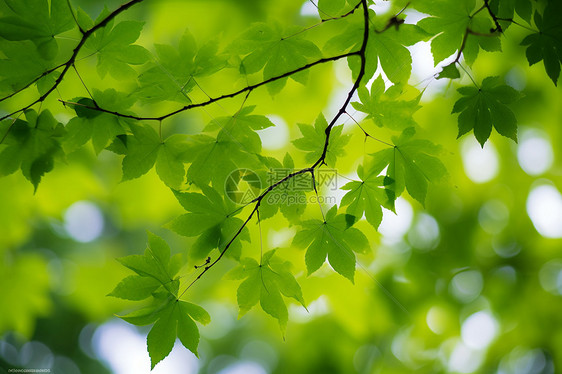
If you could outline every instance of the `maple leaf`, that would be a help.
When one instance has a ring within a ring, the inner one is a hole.
[[[558,1],[550,1],[544,11],[543,17],[535,11],[534,20],[535,24],[539,30],[539,32],[531,34],[524,38],[520,45],[527,45],[526,56],[530,66],[542,60],[547,74],[556,86],[560,74],[562,59],[562,24],[560,21],[560,14],[562,14],[562,4]]]
[[[272,250],[264,253],[260,264],[252,258],[243,258],[238,266],[233,269],[226,275],[226,279],[239,280],[244,280],[240,285],[237,291],[237,299],[239,307],[239,318],[247,312],[255,305],[259,302],[263,310],[274,318],[278,319],[280,327],[284,332],[288,319],[288,313],[287,308],[282,296],[293,298],[305,308],[305,304],[300,286],[290,271],[290,262],[281,260],[274,255],[276,251]]]
[[[64,155],[60,142],[65,132],[63,125],[56,120],[48,109],[38,114],[33,109],[29,109],[25,111],[26,122],[19,119],[10,124],[6,120],[2,125],[10,128],[0,153],[0,176],[11,174],[20,168],[23,174],[33,185],[36,192],[43,175],[53,169],[55,158],[63,159]]]
[[[394,147],[371,154],[373,164],[376,165],[375,170],[382,168],[387,167],[386,179],[383,184],[388,191],[386,192],[390,201],[395,200],[406,188],[409,194],[424,206],[429,182],[434,182],[442,178],[446,173],[446,169],[440,160],[435,156],[440,152],[440,148],[427,140],[414,138],[415,128],[406,128],[399,137],[393,136],[392,140]]]
[[[318,270],[327,258],[330,264],[335,271],[354,282],[355,266],[356,259],[354,252],[365,252],[369,247],[367,239],[361,231],[348,225],[345,215],[337,215],[337,207],[335,204],[326,214],[325,221],[319,220],[310,220],[302,222],[303,229],[297,232],[292,242],[294,246],[308,248],[305,257],[306,264],[309,275]]]
[[[246,227],[238,234],[237,233],[244,223],[241,219],[234,217],[236,212],[233,204],[222,198],[213,188],[206,186],[200,186],[204,194],[189,192],[174,192],[177,199],[188,212],[171,221],[167,226],[172,230],[181,235],[189,237],[198,236],[189,253],[196,258],[204,258],[212,249],[217,248],[222,251],[231,240],[236,236],[229,248],[228,255],[235,258],[240,257],[241,247],[241,240],[249,241],[249,233]]]
[[[385,93],[385,85],[383,79],[379,76],[372,84],[370,92],[364,87],[359,87],[358,92],[359,98],[361,102],[353,102],[352,105],[357,110],[368,114],[367,119],[372,119],[375,124],[380,127],[385,127],[395,130],[401,130],[408,127],[417,125],[413,118],[414,113],[421,108],[419,101],[422,95],[418,93],[414,100],[396,100],[402,94],[405,88],[400,85],[391,86]]]
[[[348,206],[346,211],[348,224],[352,225],[365,215],[366,219],[376,230],[382,221],[382,211],[381,206],[394,211],[394,203],[395,195],[394,191],[387,189],[385,185],[388,182],[385,176],[380,175],[386,165],[386,162],[370,162],[365,168],[361,164],[356,171],[361,181],[351,181],[340,188],[343,190],[349,190],[342,199],[341,206]]]
[[[293,144],[299,149],[307,152],[306,157],[306,162],[314,162],[321,157],[326,139],[326,129],[329,125],[322,113],[316,119],[314,126],[306,124],[297,124],[303,136],[303,137],[293,141]],[[344,147],[349,141],[350,135],[342,135],[343,125],[333,127],[330,133],[330,139],[325,157],[325,161],[328,166],[335,166],[337,158],[345,155]]]
[[[195,40],[191,34],[186,30],[180,39],[177,47],[163,44],[155,44],[158,61],[138,77],[140,86],[136,94],[145,102],[160,102],[166,100],[189,104],[191,100],[187,95],[196,85],[196,79],[213,74],[226,66],[226,59],[218,54],[218,43],[210,42],[198,49]]]
[[[517,121],[515,115],[506,105],[512,103],[518,99],[520,95],[516,90],[509,86],[500,84],[501,82],[499,77],[489,77],[484,79],[480,88],[472,87],[460,87],[457,91],[463,95],[455,104],[451,113],[460,113],[458,119],[459,132],[458,137],[474,129],[474,135],[482,147],[490,136],[493,126],[498,133],[517,142]]]
[[[395,83],[406,83],[410,76],[412,61],[411,55],[406,46],[410,46],[420,41],[429,39],[430,35],[417,25],[407,24],[402,24],[397,28],[390,28],[380,33],[374,33],[369,36],[365,54],[366,59],[365,72],[363,79],[366,83],[372,78],[377,69],[379,60],[381,66],[389,80]],[[364,26],[362,22],[353,22],[343,33],[329,40],[326,44],[325,49],[332,51],[355,50],[359,50],[364,33]],[[347,59],[354,78],[358,76],[361,64],[357,57],[352,56]],[[378,20],[373,10],[368,10],[370,19]],[[378,24],[379,29],[384,29],[384,24]]]
[[[105,26],[96,31],[85,43],[86,48],[96,51],[98,56],[97,69],[99,75],[103,79],[109,72],[113,78],[118,79],[132,78],[137,76],[136,71],[129,65],[142,65],[150,59],[150,54],[143,46],[133,44],[138,38],[145,22],[131,21],[122,21],[114,26],[114,21],[112,18]],[[105,7],[96,21],[97,24],[108,16],[109,12]]]
[[[73,28],[74,24],[70,8],[66,0],[28,0],[24,2],[17,0],[5,0],[6,5],[13,14],[0,18],[0,37],[12,41],[16,41],[31,40],[35,45],[40,56],[47,60],[51,60],[55,58],[58,52],[58,45],[55,36]]]
[[[243,75],[257,72],[263,69],[263,79],[266,80],[278,76],[306,65],[310,58],[317,58],[321,56],[320,50],[315,44],[299,35],[293,35],[297,30],[287,30],[285,34],[291,36],[285,37],[281,28],[277,23],[271,24],[259,23],[254,25],[244,33],[229,48],[231,52],[245,55],[240,64],[240,71]],[[268,84],[268,90],[272,95],[277,93],[286,85],[287,78],[282,78]],[[305,84],[308,76],[308,70],[291,75],[292,80]]]

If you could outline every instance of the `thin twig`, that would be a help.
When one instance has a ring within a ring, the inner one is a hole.
[[[503,33],[502,27],[501,26],[497,17],[492,11],[489,4],[489,0],[484,0],[484,5],[488,11],[489,14],[491,18],[492,18],[495,25],[495,29],[492,31],[497,31],[501,33]]]
[[[124,114],[119,112],[106,109],[99,107],[91,107],[87,106],[87,108],[111,114],[120,117],[127,118],[139,121],[161,121],[185,111],[195,108],[204,107],[222,100],[235,97],[239,95],[256,89],[269,83],[285,78],[302,71],[307,70],[314,66],[325,63],[356,55],[359,55],[359,51],[342,54],[327,58],[320,59],[280,75],[268,79],[252,85],[249,85],[237,91],[194,104],[190,104],[163,115],[156,117],[146,117]],[[67,101],[60,101],[63,103],[67,103]]]
[[[101,21],[85,32],[83,34],[79,42],[74,49],[69,59],[65,63],[49,70],[47,72],[53,71],[61,67],[64,67],[60,75],[55,81],[53,85],[42,95],[37,99],[31,103],[0,118],[1,121],[18,113],[23,112],[36,104],[44,101],[59,85],[70,68],[74,63],[78,54],[88,39],[94,32],[103,27],[118,15],[132,6],[143,1],[144,0],[131,0],[118,8],[112,12]],[[37,77],[33,82],[28,84],[27,87],[42,77]]]
[[[206,273],[218,263],[228,250],[232,244],[238,237],[254,215],[257,213],[261,202],[270,192],[280,185],[292,178],[305,173],[313,173],[315,168],[324,163],[327,153],[331,131],[339,118],[346,113],[346,109],[350,102],[353,95],[358,88],[365,74],[366,58],[366,51],[369,34],[369,17],[367,0],[361,0],[361,4],[363,9],[364,23],[364,33],[361,47],[359,51],[348,54],[349,56],[356,55],[360,57],[361,61],[360,70],[354,82],[353,86],[348,93],[347,97],[338,112],[330,122],[325,130],[326,138],[321,156],[310,167],[298,170],[291,173],[280,180],[272,184],[267,188],[257,197],[250,202],[255,204],[251,212],[238,230],[221,251],[219,255],[213,262],[206,266],[203,270],[186,288],[179,296],[178,299],[200,279]],[[246,92],[247,88],[242,91],[237,93]],[[302,67],[299,71],[303,70]]]

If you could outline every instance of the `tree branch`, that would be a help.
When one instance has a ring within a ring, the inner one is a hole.
[[[358,55],[361,60],[360,70],[357,77],[344,102],[338,112],[330,122],[325,131],[326,138],[322,154],[316,162],[310,167],[298,170],[286,176],[270,186],[266,189],[256,198],[249,203],[256,203],[249,215],[236,233],[221,252],[217,258],[203,269],[203,270],[186,288],[179,296],[178,299],[202,277],[206,273],[217,263],[220,261],[232,244],[240,234],[254,215],[258,210],[261,202],[270,192],[283,183],[299,175],[304,174],[309,172],[313,174],[315,168],[323,163],[327,153],[331,131],[336,122],[342,115],[346,113],[346,109],[353,95],[358,88],[365,73],[366,57],[366,51],[369,34],[369,20],[367,0],[361,0],[361,4],[363,9],[364,23],[364,33],[361,47],[359,51],[339,56],[349,56]],[[249,90],[247,89],[241,92]]]
[[[492,11],[489,5],[489,0],[484,0],[484,5],[492,19],[496,27],[494,28],[492,32],[498,31],[498,32],[502,33],[503,31],[501,26],[497,17]]]
[[[82,37],[74,49],[69,59],[64,63],[47,71],[18,91],[1,100],[3,100],[12,96],[33,84],[43,76],[62,67],[64,67],[60,75],[55,81],[53,85],[42,95],[37,99],[24,107],[10,113],[0,118],[1,121],[14,115],[20,112],[22,112],[30,108],[36,104],[44,101],[59,85],[70,68],[74,63],[79,52],[89,37],[96,31],[104,26],[118,15],[128,9],[132,6],[143,1],[144,0],[132,0],[122,5],[108,15],[101,21],[88,30],[83,33]]]
[[[336,61],[340,59],[355,55],[359,55],[360,51],[355,51],[327,58],[323,58],[298,68],[277,76],[268,79],[252,85],[247,86],[237,91],[194,104],[190,104],[166,114],[156,117],[145,117],[126,114],[102,108],[98,106],[94,106],[81,105],[86,108],[114,115],[119,117],[132,119],[139,121],[162,121],[168,118],[185,111],[196,108],[204,107],[209,105],[229,98],[233,98],[243,93],[250,92],[269,83],[285,78],[302,71],[307,70],[314,66],[325,63]],[[71,102],[63,100],[58,100],[64,104],[76,104]]]

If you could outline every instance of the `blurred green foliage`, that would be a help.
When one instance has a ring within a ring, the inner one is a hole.
[[[344,271],[354,284],[324,265],[308,277],[304,250],[290,243],[300,229],[292,221],[297,214],[304,220],[320,220],[333,204],[309,203],[302,211],[279,214],[247,226],[250,241],[240,240],[239,256],[254,258],[271,249],[291,264],[303,296],[284,297],[289,312],[285,332],[281,332],[277,320],[255,307],[238,320],[237,283],[223,276],[239,264],[227,256],[186,292],[186,299],[205,307],[213,322],[200,328],[199,359],[195,365],[164,369],[173,372],[217,373],[244,363],[255,363],[267,373],[429,373],[458,372],[499,373],[554,373],[562,369],[562,252],[560,200],[550,200],[533,217],[530,195],[541,185],[562,189],[562,91],[555,85],[560,66],[552,51],[560,39],[548,40],[543,50],[544,64],[534,48],[531,67],[526,44],[542,36],[529,30],[555,29],[556,1],[533,1],[533,11],[547,15],[531,24],[523,1],[491,1],[501,17],[513,17],[525,27],[502,20],[501,52],[470,34],[471,66],[461,69],[459,80],[434,79],[441,69],[432,67],[430,50],[446,57],[461,46],[462,38],[446,45],[441,42],[454,28],[411,52],[414,72],[407,87],[402,68],[392,72],[390,81],[406,85],[403,91],[387,82],[379,98],[362,90],[354,101],[363,101],[348,112],[361,126],[345,115],[337,123],[340,137],[330,168],[337,158],[338,188],[356,178],[359,165],[378,152],[385,152],[397,132],[415,123],[417,135],[441,146],[438,156],[449,174],[419,191],[410,191],[407,180],[401,184],[409,193],[395,202],[398,220],[386,209],[378,232],[367,207],[340,209],[369,240],[369,250],[351,248],[357,255],[356,272]],[[112,141],[130,125],[107,114],[82,113],[58,102],[90,94],[109,109],[157,117],[178,108],[178,103],[199,102],[266,80],[277,71],[258,72],[264,64],[222,55],[214,68],[202,72],[188,99],[179,92],[142,89],[142,106],[114,92],[135,92],[145,59],[163,58],[176,51],[191,64],[198,61],[194,55],[182,55],[182,44],[196,45],[199,51],[226,51],[255,23],[282,35],[305,29],[306,40],[342,54],[337,44],[354,35],[362,17],[320,23],[312,1],[170,0],[138,4],[117,17],[116,22],[133,21],[143,29],[126,28],[140,38],[122,37],[148,50],[123,66],[96,59],[95,46],[76,61],[77,75],[71,68],[56,91],[33,109],[54,115],[45,131],[56,132],[58,122],[71,130],[74,122],[105,125],[64,143],[64,158],[54,148],[47,160],[53,171],[38,175],[24,171],[0,177],[0,368],[51,368],[52,373],[87,373],[122,372],[102,347],[104,326],[120,326],[114,317],[135,309],[130,302],[107,296],[131,272],[116,261],[118,257],[141,254],[146,247],[146,229],[164,238],[185,264],[179,273],[187,284],[196,278],[207,253],[191,254],[198,237],[180,236],[167,228],[174,218],[186,213],[170,188],[182,184],[158,167],[162,146],[152,161],[140,157],[147,148],[140,148],[127,169]],[[251,115],[269,116],[275,127],[286,128],[289,137],[279,148],[263,146],[262,155],[284,161],[283,166],[307,167],[316,159],[303,151],[318,151],[298,139],[324,114],[329,121],[341,105],[358,71],[357,60],[321,64],[308,70],[308,77],[257,89],[244,104],[256,107]],[[457,140],[460,121],[452,111],[461,87],[473,86],[466,69],[478,83],[492,75],[521,92],[521,99],[509,107],[518,121],[518,143],[492,132],[482,152],[470,133]],[[82,36],[77,28],[63,27],[53,31],[55,38],[43,33],[26,37],[0,38],[0,59],[26,58],[29,65],[2,64],[1,95],[46,69],[45,57],[61,64]],[[198,135],[209,123],[239,111],[245,95],[167,118],[160,137],[170,139],[178,134]],[[540,171],[526,170],[521,148],[533,135],[552,148],[552,161]],[[33,101],[52,78],[0,103],[1,117]],[[93,19],[121,5],[120,1],[70,1]],[[381,30],[407,4],[401,1],[374,7],[376,30]],[[383,70],[395,66],[379,50],[396,42],[391,32],[368,47],[379,56]],[[470,162],[491,153],[476,169],[485,172],[497,160],[497,171],[482,180],[470,175]],[[397,44],[401,54],[410,45],[439,31],[411,29],[411,43]],[[354,6],[343,1],[320,1],[321,10],[330,13]],[[392,102],[386,109],[361,121],[368,99],[374,107]],[[202,166],[216,172],[208,179],[220,185],[226,177],[218,164]],[[149,86],[165,79],[157,69],[139,79]],[[495,25],[483,10],[480,14],[479,32]],[[537,223],[542,216],[558,233],[549,237]],[[103,225],[91,239],[79,237],[97,222]],[[11,14],[12,1],[0,1],[0,16]],[[148,355],[142,348],[130,357],[143,356],[143,370],[150,370]],[[449,7],[475,9],[473,2],[447,2]],[[323,188],[320,195],[341,197],[346,191]],[[413,3],[411,7],[433,14],[428,2]],[[173,73],[178,77],[194,74],[193,66]],[[420,13],[406,9],[406,20],[420,18]],[[79,202],[87,202],[76,216],[70,213]],[[125,326],[145,337],[149,329]],[[437,13],[440,22],[450,16],[444,9]],[[282,66],[300,65],[298,56]],[[240,74],[240,65],[251,69],[248,76]],[[119,60],[120,45],[109,57]],[[250,52],[254,37],[243,42]],[[170,95],[165,103],[157,95]],[[226,149],[224,159],[236,150]],[[378,67],[370,63],[371,76]],[[380,141],[366,137],[363,129]]]

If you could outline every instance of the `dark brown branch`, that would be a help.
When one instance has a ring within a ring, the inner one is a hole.
[[[125,114],[115,111],[105,109],[98,106],[92,106],[82,105],[90,110],[95,110],[121,117],[141,121],[161,121],[168,118],[185,111],[196,108],[204,107],[222,100],[235,97],[243,93],[250,92],[269,83],[285,78],[302,71],[307,70],[314,66],[325,63],[334,61],[351,56],[359,55],[359,51],[342,54],[327,58],[323,58],[298,68],[282,74],[243,88],[237,91],[207,100],[199,103],[187,105],[183,107],[158,117],[145,117]],[[63,100],[58,100],[64,104],[76,104]]]
[[[492,32],[499,31],[497,32],[503,33],[503,31],[498,19],[496,15],[494,14],[489,5],[489,0],[484,0],[484,5],[493,21],[495,25],[495,29],[492,30]]]
[[[40,75],[35,78],[22,87],[4,97],[0,98],[0,102],[4,101],[10,98],[23,91],[42,78],[53,72],[58,69],[64,66],[65,65],[64,63],[56,66],[45,71]]]
[[[324,163],[328,148],[331,131],[334,125],[341,116],[346,113],[346,109],[350,102],[353,95],[358,88],[365,74],[366,58],[366,51],[369,34],[369,20],[367,0],[361,0],[361,4],[363,9],[364,23],[364,33],[361,47],[359,51],[347,54],[348,56],[358,55],[361,60],[360,70],[354,82],[353,86],[350,90],[345,101],[338,112],[331,121],[325,131],[326,138],[322,154],[316,162],[310,167],[298,170],[288,175],[270,186],[266,189],[256,198],[250,203],[256,203],[251,212],[239,229],[214,261],[205,267],[203,271],[192,281],[180,295],[178,299],[202,277],[206,273],[217,263],[220,261],[234,241],[240,234],[254,215],[257,213],[261,202],[270,192],[280,185],[292,178],[298,175],[304,174],[309,172],[313,174],[316,167]],[[314,184],[315,190],[317,186]]]
[[[353,95],[359,87],[361,81],[365,74],[366,60],[366,52],[369,35],[369,19],[368,8],[366,0],[363,1],[364,30],[362,44],[358,53],[361,60],[360,70],[352,88],[348,93],[347,97],[343,104],[340,108],[338,112],[334,117],[325,130],[326,138],[322,154],[316,162],[310,167],[313,169],[317,166],[325,163],[324,161],[327,153],[331,131],[336,122],[342,115],[346,113],[346,109],[350,102]]]
[[[53,85],[42,95],[37,99],[24,107],[10,113],[0,118],[1,121],[14,115],[20,112],[22,112],[30,108],[36,104],[44,101],[59,85],[70,68],[74,63],[79,52],[82,48],[89,37],[97,30],[105,26],[118,15],[132,6],[143,1],[144,0],[131,0],[118,8],[112,12],[101,21],[88,30],[84,32],[79,42],[74,49],[69,59],[63,64],[49,70],[46,72],[51,72],[59,68],[64,67],[60,75],[55,81]],[[41,76],[25,86],[28,87],[33,83],[42,77]]]
[[[460,60],[461,55],[466,45],[466,43],[469,33],[469,29],[467,28],[464,33],[460,48],[459,49],[456,57],[453,63],[458,63]]]

